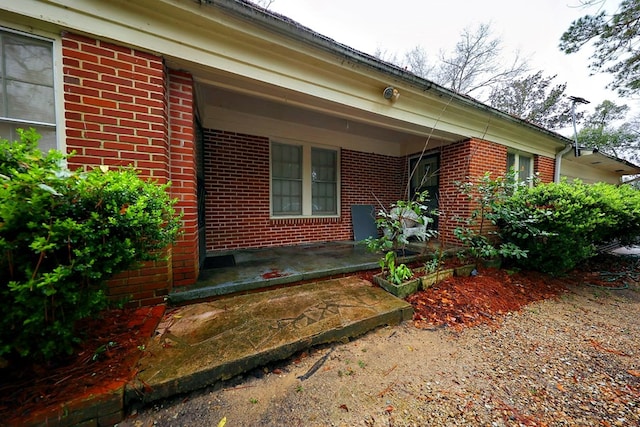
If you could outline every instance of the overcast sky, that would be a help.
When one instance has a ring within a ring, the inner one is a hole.
[[[514,51],[519,50],[521,55],[527,58],[532,72],[543,70],[545,76],[557,74],[554,84],[568,82],[566,94],[585,98],[591,102],[589,109],[606,99],[612,100],[620,104],[626,103],[635,110],[637,101],[620,100],[613,91],[604,88],[612,77],[606,74],[591,76],[588,68],[590,51],[567,55],[560,52],[558,46],[561,35],[568,28],[572,21],[588,13],[593,14],[599,12],[597,8],[580,8],[580,0],[340,0],[274,0],[269,9],[293,19],[317,32],[365,53],[372,54],[378,49],[402,58],[405,52],[420,44],[429,54],[432,60],[436,60],[440,50],[450,50],[460,38],[460,34],[464,28],[475,28],[482,23],[490,23],[494,35],[502,39],[505,57],[512,58]],[[615,11],[620,0],[606,0],[605,9],[610,12]]]

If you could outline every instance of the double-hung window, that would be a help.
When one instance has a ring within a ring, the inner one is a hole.
[[[54,87],[53,45],[52,41],[0,29],[0,137],[12,140],[18,140],[17,129],[35,128],[41,136],[39,147],[44,151],[56,148],[56,129]]]
[[[516,172],[516,178],[520,181],[525,181],[533,175],[533,159],[531,155],[521,153],[509,152],[507,155],[507,172],[513,171],[512,170]]]
[[[271,145],[271,213],[273,217],[294,216],[337,216],[339,207],[338,182],[338,150],[316,147],[306,144],[287,144],[274,141]]]

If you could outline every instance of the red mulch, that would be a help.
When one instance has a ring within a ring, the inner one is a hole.
[[[559,281],[543,274],[531,272],[509,274],[506,270],[490,269],[480,269],[477,275],[468,277],[454,277],[444,280],[433,287],[409,296],[407,300],[414,308],[414,325],[419,328],[429,328],[446,325],[458,329],[483,323],[495,323],[502,314],[515,311],[532,302],[553,297],[565,290]]]
[[[115,309],[104,312],[100,319],[85,321],[82,328],[88,338],[71,357],[56,363],[44,364],[20,364],[16,362],[1,370],[0,392],[0,425],[20,425],[31,419],[37,419],[46,415],[52,417],[61,405],[74,400],[116,390],[136,375],[133,370],[144,350],[143,346],[151,336],[164,313],[165,306],[155,306],[136,309]]]

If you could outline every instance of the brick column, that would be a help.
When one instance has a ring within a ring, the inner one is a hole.
[[[174,246],[172,252],[173,285],[177,286],[193,284],[197,280],[199,269],[198,225],[197,198],[197,169],[194,125],[193,88],[193,81],[191,75],[173,70],[168,70],[168,111],[169,133],[170,179],[172,184],[170,188],[171,196],[178,199],[176,206],[177,211],[182,213],[182,234],[179,240]]]

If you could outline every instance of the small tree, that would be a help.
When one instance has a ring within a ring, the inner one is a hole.
[[[0,141],[0,296],[5,307],[0,323],[0,356],[20,355],[24,357],[49,359],[62,354],[72,352],[73,344],[78,342],[75,327],[77,321],[94,315],[108,304],[103,282],[113,275],[133,267],[140,261],[158,259],[166,246],[173,242],[180,226],[167,191],[167,186],[142,180],[133,169],[109,171],[98,168],[89,172],[69,171],[64,166],[65,156],[56,150],[44,155],[37,148],[38,135],[32,130],[20,132],[20,142]]]

